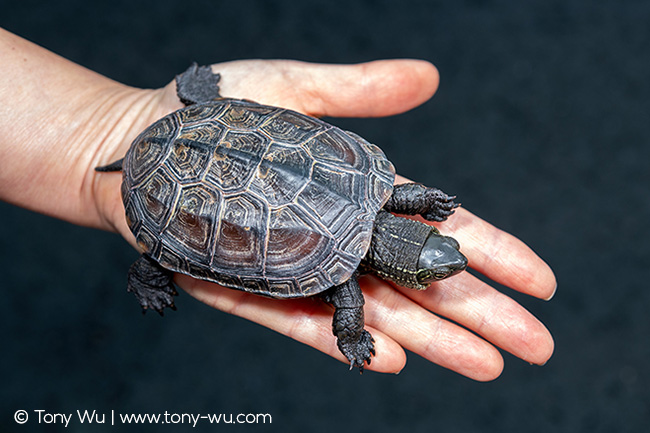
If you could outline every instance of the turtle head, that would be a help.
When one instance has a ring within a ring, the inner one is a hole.
[[[435,281],[443,279],[462,271],[467,267],[468,261],[466,257],[459,251],[460,247],[458,242],[454,238],[441,235],[433,230],[426,240],[424,244],[418,260],[418,270],[416,276],[418,283],[426,286]]]

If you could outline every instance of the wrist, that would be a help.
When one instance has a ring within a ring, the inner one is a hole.
[[[113,157],[121,157],[134,137],[144,128],[163,114],[164,107],[156,104],[166,102],[163,90],[142,90],[123,85],[66,60],[36,45],[0,29],[0,114],[0,198],[13,204],[79,224],[108,228],[103,211],[97,204],[103,200],[94,195],[100,183],[95,179],[94,167]],[[119,198],[119,186],[113,194]]]
[[[85,189],[82,194],[87,209],[91,209],[94,214],[89,225],[108,230],[117,231],[129,239],[130,233],[126,225],[120,191],[122,176],[117,173],[100,173],[95,171],[96,167],[106,165],[123,158],[134,139],[150,124],[172,111],[175,107],[167,103],[165,89],[139,89],[125,87],[119,91],[101,96],[101,122],[90,122],[85,134],[87,138],[85,143],[81,143],[79,147],[87,149],[86,160],[83,165]]]

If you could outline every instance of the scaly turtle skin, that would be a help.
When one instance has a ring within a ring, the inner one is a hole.
[[[249,292],[283,299],[319,295],[335,307],[333,327],[340,350],[361,370],[375,352],[372,337],[364,330],[363,299],[357,280],[359,272],[372,272],[406,287],[425,289],[431,281],[445,278],[465,268],[467,263],[454,239],[440,235],[435,228],[413,220],[397,217],[388,212],[417,215],[436,222],[446,219],[457,205],[440,190],[413,183],[393,187],[394,169],[381,150],[353,133],[347,132],[318,119],[289,110],[248,101],[219,97],[218,89],[219,74],[213,74],[209,67],[192,66],[177,78],[178,96],[187,106],[155,122],[135,139],[123,160],[97,169],[101,171],[123,170],[122,194],[127,222],[144,254],[129,270],[128,290],[135,294],[145,311],[150,307],[161,313],[166,306],[174,309],[173,296],[177,294],[172,282],[173,271]]]

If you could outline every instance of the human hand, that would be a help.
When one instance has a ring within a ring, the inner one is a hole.
[[[375,338],[377,354],[368,369],[395,373],[404,367],[406,348],[438,364],[478,380],[489,380],[499,376],[504,363],[496,347],[500,347],[531,363],[543,364],[552,354],[553,341],[545,327],[517,303],[468,273],[432,284],[428,291],[420,292],[405,289],[371,276],[362,278],[361,283],[366,299],[366,325]],[[262,62],[252,61],[213,66],[223,75],[222,95],[244,97],[266,104],[283,106],[313,115],[348,116],[387,115],[406,110],[430,97],[437,85],[437,73],[430,65],[420,62],[382,62],[357,66],[335,66],[313,65],[291,62]],[[555,279],[549,268],[524,244],[476,217],[466,210],[460,209],[447,222],[437,225],[445,234],[457,237],[473,268],[497,282],[534,296],[549,298],[555,289]],[[309,300],[278,301],[225,288],[178,274],[176,282],[194,297],[216,308],[254,321],[312,346],[345,362],[331,333],[331,307]],[[225,78],[230,76],[235,87],[230,88]],[[398,85],[386,84],[392,78]],[[236,82],[236,76],[247,82]],[[237,71],[242,66],[246,73]],[[457,325],[440,316],[453,320]]]
[[[172,83],[163,89],[145,90],[124,86],[83,68],[0,29],[0,77],[0,100],[12,102],[0,105],[0,199],[78,224],[117,231],[135,246],[135,241],[127,226],[120,194],[121,176],[94,172],[94,168],[123,157],[133,139],[152,122],[181,106]],[[542,364],[552,355],[553,341],[545,327],[519,304],[466,272],[436,283],[423,293],[400,288],[368,275],[360,281],[366,300],[365,312],[367,329],[375,336],[377,353],[368,369],[394,373],[404,368],[405,348],[440,365],[477,380],[491,380],[499,375],[504,364],[497,346],[531,363]],[[438,85],[437,71],[427,62],[398,60],[344,66],[311,64],[283,61],[239,61],[214,66],[222,75],[221,94],[285,107],[316,116],[385,116],[409,110],[430,98]],[[439,227],[443,233],[457,238],[472,267],[496,282],[535,297],[549,298],[555,290],[555,279],[550,269],[524,244],[461,208]],[[331,332],[331,307],[309,299],[277,301],[226,288],[178,274],[175,281],[192,296],[218,309],[252,320],[345,361]]]
[[[407,349],[439,365],[476,380],[487,381],[499,376],[503,368],[503,359],[497,348],[501,348],[530,363],[542,365],[552,356],[554,343],[549,331],[530,313],[514,300],[467,272],[433,283],[425,292],[404,288],[370,275],[359,278],[366,302],[364,309],[366,328],[374,337],[376,353],[367,369],[383,372],[397,373],[405,366]],[[445,234],[459,240],[463,254],[468,257],[470,266],[495,282],[523,293],[543,299],[551,299],[556,287],[555,278],[549,267],[529,248],[519,240],[482,220],[460,207],[445,223],[435,225]],[[251,320],[313,347],[342,361],[347,362],[338,349],[331,329],[332,309],[324,304],[305,299],[279,301],[229,289],[183,275],[177,275],[176,282],[191,295],[214,308]]]

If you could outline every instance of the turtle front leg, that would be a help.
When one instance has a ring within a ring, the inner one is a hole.
[[[362,374],[365,362],[371,364],[371,356],[375,354],[374,341],[370,333],[364,329],[364,313],[363,309],[364,299],[358,281],[358,276],[356,272],[348,281],[327,291],[324,295],[326,301],[335,307],[332,327],[333,333],[337,338],[337,344],[339,349],[347,358],[350,362],[350,369],[358,367]]]
[[[395,186],[392,195],[384,206],[387,211],[407,215],[420,215],[430,221],[435,221],[439,222],[447,219],[460,204],[454,203],[455,196],[450,196],[439,189],[427,186],[417,183],[407,183]]]
[[[135,295],[143,309],[143,315],[150,308],[156,310],[162,317],[164,308],[167,307],[176,310],[173,297],[178,295],[172,281],[173,277],[173,273],[163,267],[146,255],[142,255],[130,268],[128,274],[128,282],[127,291],[135,294]]]

